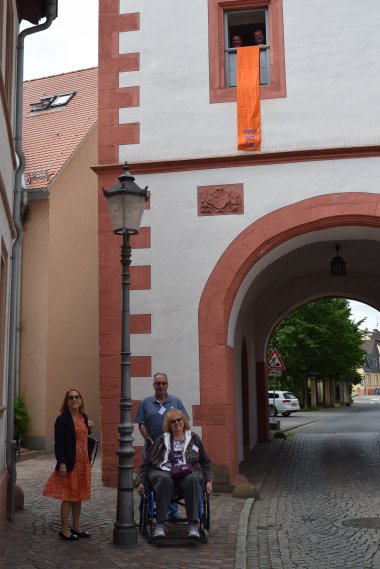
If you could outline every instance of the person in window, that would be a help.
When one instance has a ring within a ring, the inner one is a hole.
[[[253,41],[253,45],[264,45],[266,44],[266,40],[264,31],[261,29],[257,29],[252,32]]]
[[[90,533],[81,530],[79,521],[82,501],[91,499],[91,467],[88,449],[88,435],[93,428],[93,424],[84,412],[84,402],[79,390],[72,388],[66,392],[60,411],[61,413],[55,421],[55,444],[54,449],[57,462],[55,469],[46,484],[42,495],[61,500],[61,528],[59,532],[59,539],[70,541],[76,541],[80,538],[90,538]],[[68,521],[70,510],[72,514],[73,527],[69,530]]]
[[[153,538],[164,538],[166,529],[164,523],[167,518],[168,509],[176,486],[179,486],[184,496],[188,526],[188,537],[199,540],[198,513],[198,506],[201,493],[201,479],[206,480],[206,490],[209,494],[212,490],[212,464],[204,449],[200,436],[190,430],[190,426],[186,416],[183,412],[177,409],[172,409],[166,413],[163,425],[163,434],[155,440],[139,470],[137,478],[138,485],[137,489],[140,495],[144,495],[147,479],[154,487],[157,516],[157,522]],[[191,471],[183,477],[174,480],[174,467],[183,467],[188,465]]]
[[[233,48],[237,48],[242,47],[243,43],[242,39],[240,35],[234,35],[232,38],[232,46]]]

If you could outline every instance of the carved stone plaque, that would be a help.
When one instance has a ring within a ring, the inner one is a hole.
[[[220,184],[222,185],[204,186],[198,186],[198,216],[215,215],[225,215],[240,214],[244,213],[243,190],[243,184]]]

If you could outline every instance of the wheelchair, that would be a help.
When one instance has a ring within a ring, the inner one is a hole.
[[[141,496],[139,509],[140,513],[139,524],[139,529],[142,535],[147,538],[148,543],[162,541],[153,538],[156,521],[155,493],[151,485],[148,480],[145,487],[145,493]],[[185,517],[169,518],[165,521],[168,530],[166,537],[168,540],[175,539],[189,539],[178,526],[188,521],[186,517],[185,502],[180,488],[175,485],[175,493],[172,499],[172,503],[176,502],[179,507],[178,512],[185,511]],[[210,496],[206,491],[206,484],[204,480],[201,480],[202,492],[199,501],[198,511],[200,542],[204,543],[208,542],[210,523]]]

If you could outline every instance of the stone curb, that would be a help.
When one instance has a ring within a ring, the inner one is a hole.
[[[247,540],[248,526],[249,516],[254,503],[254,498],[248,498],[240,514],[237,536],[236,541],[236,545],[234,563],[234,569],[246,569],[246,544]]]

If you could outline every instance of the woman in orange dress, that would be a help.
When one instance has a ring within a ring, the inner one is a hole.
[[[66,394],[60,411],[61,413],[57,418],[55,424],[55,454],[57,461],[55,470],[48,480],[43,491],[43,495],[63,501],[60,509],[61,527],[58,537],[63,540],[75,541],[81,538],[90,538],[89,533],[82,530],[79,523],[82,501],[91,499],[91,467],[88,449],[88,434],[92,431],[93,424],[84,412],[84,401],[78,389],[69,389]],[[72,514],[72,528],[67,527],[70,510]]]

